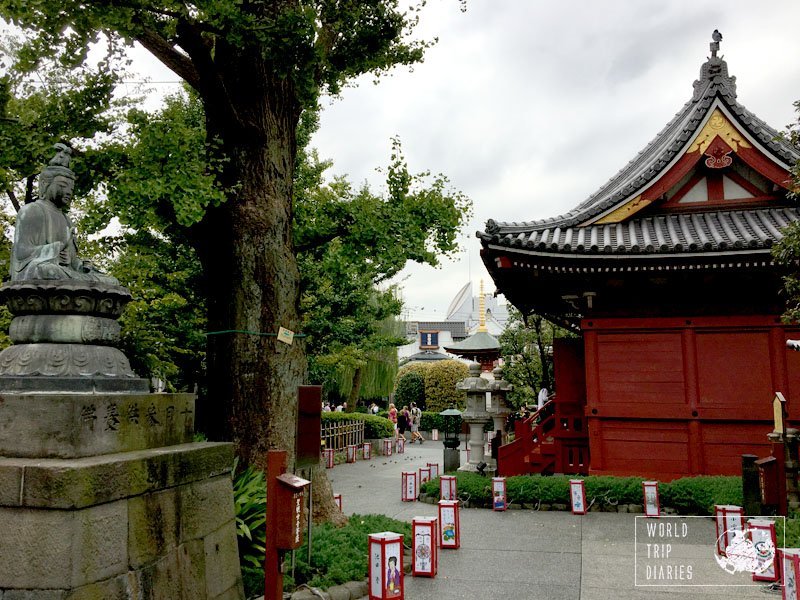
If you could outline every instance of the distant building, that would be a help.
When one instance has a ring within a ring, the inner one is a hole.
[[[451,302],[447,311],[446,321],[464,321],[468,333],[476,333],[480,319],[480,294],[473,295],[471,280],[462,287]],[[499,336],[505,329],[509,317],[507,305],[499,302],[497,297],[490,293],[483,295],[486,307],[486,323],[488,332],[494,336]]]
[[[450,303],[445,321],[406,321],[406,333],[409,343],[398,348],[398,358],[401,366],[416,361],[425,362],[458,358],[444,353],[444,347],[463,341],[478,330],[480,319],[480,295],[472,295],[472,283],[468,282],[458,292]],[[483,294],[486,307],[486,327],[489,333],[496,337],[503,332],[508,320],[508,311],[506,305],[501,303],[491,294]]]

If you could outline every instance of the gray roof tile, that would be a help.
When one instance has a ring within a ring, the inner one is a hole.
[[[793,207],[661,215],[632,219],[624,223],[591,225],[586,227],[568,227],[558,226],[513,233],[480,234],[483,243],[550,253],[592,255],[638,253],[665,253],[669,254],[711,252],[732,249],[751,249],[768,248],[782,239],[782,229],[800,219],[800,209]]]

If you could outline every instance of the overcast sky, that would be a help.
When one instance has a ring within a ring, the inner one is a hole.
[[[712,31],[716,28],[724,35],[720,50],[737,82],[739,102],[778,130],[796,118],[792,104],[800,98],[800,2],[796,0],[657,0],[468,0],[466,12],[461,13],[459,0],[429,0],[417,32],[420,37],[440,39],[428,52],[424,63],[412,69],[399,69],[375,86],[369,76],[334,100],[325,100],[320,129],[313,142],[322,157],[334,159],[334,171],[380,190],[383,178],[374,170],[389,163],[390,137],[399,135],[411,170],[446,174],[454,186],[472,199],[475,214],[462,239],[464,250],[457,261],[444,261],[440,268],[408,267],[400,280],[410,319],[443,319],[451,299],[464,283],[484,279],[488,290],[494,287],[480,260],[476,230],[482,229],[487,219],[522,221],[555,216],[575,207],[633,158],[692,96],[692,84],[709,52]]]

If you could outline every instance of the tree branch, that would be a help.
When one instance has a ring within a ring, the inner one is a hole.
[[[301,243],[295,245],[294,247],[296,252],[306,252],[320,247],[332,241],[349,233],[350,229],[347,225],[341,224],[335,230],[322,234],[317,234],[310,237]]]
[[[33,201],[34,189],[34,185],[35,175],[31,175],[27,177],[26,184],[26,193],[25,200],[27,204]]]
[[[19,212],[20,208],[20,205],[16,196],[12,189],[8,188],[6,192],[16,212]]]
[[[317,53],[322,59],[318,61],[317,66],[314,72],[314,79],[317,86],[322,86],[323,65],[327,64],[328,58],[334,46],[337,34],[334,24],[328,21],[324,21],[319,29],[315,43]]]
[[[163,37],[155,31],[142,25],[140,32],[136,35],[136,39],[159,60],[195,89],[200,91],[201,81],[200,75],[191,58],[179,52]]]

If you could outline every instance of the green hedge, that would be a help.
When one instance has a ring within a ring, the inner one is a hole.
[[[680,479],[667,483],[660,483],[659,490],[661,506],[675,509],[679,514],[711,515],[715,504],[742,504],[741,477],[701,476]],[[562,475],[550,476],[528,475],[508,477],[506,483],[509,503],[536,505],[540,503],[553,504],[570,504],[569,480],[577,477]],[[630,477],[584,476],[587,500],[601,507],[622,504],[643,504],[642,478]],[[491,480],[478,474],[458,472],[456,476],[459,497],[475,505],[489,506],[491,502]],[[438,478],[423,484],[420,490],[430,496],[439,497],[439,482]]]
[[[365,439],[380,439],[394,436],[394,428],[392,423],[386,418],[380,416],[358,413],[330,412],[322,413],[322,421],[363,421],[365,425]]]

